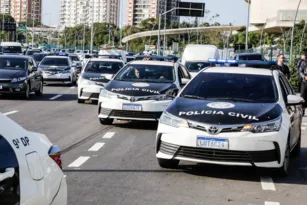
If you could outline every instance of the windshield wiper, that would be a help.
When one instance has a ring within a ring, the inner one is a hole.
[[[205,99],[212,100],[226,100],[238,102],[249,102],[253,103],[257,101],[250,99],[236,98],[226,97],[228,98],[207,98]]]
[[[199,96],[191,95],[183,95],[182,97],[186,98],[195,99],[205,100],[207,99]]]

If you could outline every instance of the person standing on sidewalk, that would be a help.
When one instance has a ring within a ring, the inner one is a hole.
[[[304,107],[304,112],[305,114],[305,110],[307,103],[307,60],[305,57],[305,60],[301,62],[300,69],[300,73],[299,71],[300,77],[301,85],[300,94],[301,92],[301,97],[304,98],[305,102]]]
[[[300,69],[303,61],[304,62],[306,59],[306,54],[302,54],[301,58],[299,60],[297,65],[299,77],[299,83],[298,88],[300,93],[302,81],[303,80],[301,76],[300,75]]]
[[[279,70],[285,75],[288,80],[290,80],[290,71],[288,66],[284,64],[285,58],[284,54],[279,54],[277,57],[277,65],[273,66],[273,69],[275,69]]]

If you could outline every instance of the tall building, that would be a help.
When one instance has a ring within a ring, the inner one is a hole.
[[[0,13],[3,14],[9,14],[10,12],[10,0],[0,0]]]
[[[11,16],[15,19],[16,22],[25,22],[27,18],[28,19],[33,20],[40,22],[41,22],[42,16],[42,0],[10,0],[10,12]]]
[[[115,25],[119,25],[120,4],[120,0],[61,0],[61,9],[60,22],[61,26],[66,27],[73,27],[79,24],[90,24],[93,22],[106,22],[111,23]]]
[[[177,2],[180,0],[128,0],[127,15],[127,24],[130,25],[139,25],[141,21],[146,19],[149,18],[157,18],[159,14],[169,10],[177,6]],[[176,11],[174,10],[174,11],[169,13],[166,15],[167,19],[173,23],[175,22],[179,22],[180,18],[180,17],[176,16]]]

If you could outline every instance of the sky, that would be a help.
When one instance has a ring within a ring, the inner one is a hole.
[[[206,3],[206,10],[210,10],[210,17],[216,14],[220,14],[220,19],[216,20],[222,24],[227,24],[231,23],[235,25],[245,25],[246,23],[247,10],[247,6],[244,0],[182,0],[188,2],[188,1],[193,2],[202,2]],[[58,25],[60,17],[60,0],[43,0],[43,6],[42,10],[43,16],[43,22],[48,25],[49,25],[51,21],[51,25]],[[127,0],[121,0],[123,3],[123,8],[126,8]],[[124,11],[123,19],[123,23],[127,22],[126,21],[126,16]],[[51,20],[50,19],[50,15],[43,15],[51,12]]]

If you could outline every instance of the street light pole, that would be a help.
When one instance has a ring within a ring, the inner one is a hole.
[[[290,55],[289,59],[290,61],[288,62],[291,62],[292,58],[293,51],[293,47],[294,33],[295,27],[297,16],[301,2],[301,0],[299,0],[299,1],[296,12],[295,17],[293,21],[292,31],[291,40],[290,51]]]
[[[157,52],[158,50],[157,55],[160,55],[160,49],[161,51],[160,46],[160,37],[161,23],[162,14],[159,14],[159,18],[158,33],[158,39],[157,50]]]
[[[163,56],[165,52],[167,46],[166,45],[166,31],[165,33],[166,29],[166,15],[165,13],[164,20],[164,36],[163,51]],[[164,10],[166,13],[167,9],[167,0],[165,0],[165,10]]]
[[[245,48],[247,51],[248,47],[248,34],[249,30],[250,18],[250,0],[248,0],[248,14],[247,18],[246,33],[246,43]]]
[[[4,13],[2,13],[2,36],[1,39],[3,43],[4,40]]]
[[[93,8],[92,12],[92,16],[91,29],[91,39],[90,46],[90,50],[91,54],[93,52],[93,48],[94,34],[94,2],[95,4],[94,0],[92,0],[92,10]]]

